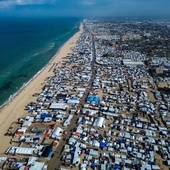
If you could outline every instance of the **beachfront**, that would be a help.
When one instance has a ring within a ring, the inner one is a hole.
[[[17,96],[20,100],[12,100],[18,102],[14,104],[6,106],[6,109],[10,107],[11,111],[9,116],[11,125],[6,126],[6,131],[9,136],[4,138],[4,142],[10,142],[11,144],[5,143],[9,149],[5,152],[9,156],[31,158],[28,162],[41,164],[42,168],[47,169],[44,163],[48,164],[48,169],[52,170],[57,168],[64,169],[117,169],[168,169],[169,165],[169,134],[169,95],[160,90],[159,85],[163,83],[168,89],[169,77],[162,78],[159,73],[169,71],[161,65],[164,61],[166,67],[170,62],[165,58],[152,58],[147,65],[145,54],[138,51],[126,50],[122,50],[122,44],[116,43],[122,39],[123,26],[120,30],[121,23],[117,24],[101,22],[94,20],[86,20],[81,26],[78,34],[63,46],[58,54],[40,74]],[[115,28],[118,34],[111,35],[109,28]],[[32,167],[26,163],[22,163],[21,169],[27,166],[30,170]],[[147,70],[156,71],[156,78]],[[130,37],[138,40],[139,36],[131,34]],[[26,101],[21,98],[25,95],[28,97]],[[34,156],[39,157],[37,163]],[[7,148],[3,147],[2,154]],[[63,55],[58,58],[59,53]],[[23,104],[21,109],[19,104]],[[134,30],[130,27],[130,31]],[[18,114],[16,117],[16,109]],[[5,127],[3,123],[1,127]]]
[[[14,99],[3,107],[0,111],[0,117],[1,115],[0,124],[0,136],[1,140],[0,141],[0,145],[4,147],[0,147],[0,153],[3,154],[8,147],[13,145],[10,144],[11,137],[9,136],[4,136],[4,135],[8,130],[10,125],[19,118],[23,117],[29,114],[27,110],[25,110],[25,107],[28,103],[36,101],[36,97],[33,96],[33,94],[39,93],[41,92],[47,77],[49,77],[53,75],[54,64],[58,66],[60,66],[63,57],[67,56],[67,54],[72,52],[72,48],[75,46],[77,41],[79,37],[82,32],[82,24],[80,27],[80,31],[77,33],[64,44],[60,49],[55,56],[41,72],[25,87],[22,89],[20,93],[16,95]]]

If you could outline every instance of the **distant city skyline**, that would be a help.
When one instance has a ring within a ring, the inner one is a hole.
[[[0,0],[0,16],[62,16],[85,17],[148,17],[146,16],[153,17],[170,17],[170,0]]]

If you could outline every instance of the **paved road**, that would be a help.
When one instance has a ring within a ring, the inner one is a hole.
[[[66,142],[70,137],[73,129],[77,127],[77,123],[76,125],[77,120],[80,116],[79,114],[75,114],[72,119],[70,124],[67,129],[66,128],[67,133],[64,137],[64,138],[61,139],[59,144],[55,152],[54,151],[54,155],[50,160],[48,166],[48,170],[56,170],[60,168],[61,164],[61,155],[63,148],[66,144]],[[80,101],[79,106],[78,104],[77,110],[82,109],[82,105],[83,106],[88,95],[90,91],[95,77],[96,71],[95,67],[94,66],[96,58],[95,47],[94,42],[94,38],[92,34],[91,33],[92,39],[92,60],[91,65],[92,71],[92,75],[88,85],[88,87],[85,92],[83,96]]]

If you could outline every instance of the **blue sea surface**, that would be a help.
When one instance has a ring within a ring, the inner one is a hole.
[[[24,83],[28,82],[34,75],[46,65],[64,43],[79,30],[80,19],[74,18],[0,18],[0,106],[12,95],[22,87]]]

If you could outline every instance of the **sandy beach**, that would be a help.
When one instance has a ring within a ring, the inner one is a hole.
[[[41,92],[46,78],[50,76],[53,76],[53,65],[59,63],[67,54],[72,52],[71,48],[75,46],[77,41],[83,30],[82,25],[81,23],[79,31],[65,43],[59,50],[53,58],[46,66],[40,74],[39,74],[25,87],[7,104],[2,108],[0,110],[0,117],[1,115],[0,122],[0,152],[2,156],[8,147],[13,145],[10,144],[11,136],[6,136],[4,135],[7,131],[12,123],[18,119],[19,118],[28,115],[28,111],[23,109],[25,108],[25,107],[28,103],[36,101],[37,97],[33,97],[33,94]]]

